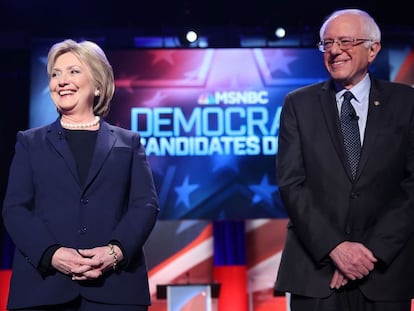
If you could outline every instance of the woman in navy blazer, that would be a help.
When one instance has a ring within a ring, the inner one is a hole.
[[[49,52],[47,67],[51,97],[59,113],[58,119],[50,125],[18,132],[15,155],[11,165],[7,192],[4,200],[3,215],[5,226],[16,247],[8,300],[8,310],[27,310],[138,311],[147,310],[150,300],[146,262],[143,247],[155,224],[159,209],[157,195],[148,161],[138,133],[110,125],[102,119],[107,113],[115,89],[113,71],[102,49],[93,42],[66,40],[52,46]]]

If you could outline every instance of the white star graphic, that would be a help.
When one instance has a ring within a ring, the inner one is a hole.
[[[189,197],[191,193],[199,187],[199,185],[197,184],[189,184],[189,178],[190,177],[186,176],[181,186],[176,187],[174,188],[176,193],[177,193],[177,200],[175,206],[177,207],[181,202],[185,205],[186,209],[190,207],[190,201]]]
[[[278,71],[276,70],[282,71],[282,72],[287,74],[291,74],[291,72],[289,66],[293,61],[297,59],[297,57],[289,56],[283,55],[285,54],[281,50],[277,50],[272,56],[272,57],[269,61],[269,62],[268,66],[271,72]]]
[[[267,175],[265,175],[262,179],[260,184],[252,185],[248,187],[254,192],[254,195],[252,199],[252,203],[255,204],[261,201],[265,201],[268,205],[273,206],[272,193],[276,191],[277,191],[278,187],[270,185],[268,179]]]

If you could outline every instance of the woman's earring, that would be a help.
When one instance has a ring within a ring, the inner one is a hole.
[[[100,91],[99,90],[95,90],[95,95],[96,97],[100,96]]]

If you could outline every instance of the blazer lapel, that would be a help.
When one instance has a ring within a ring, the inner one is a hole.
[[[340,128],[339,118],[339,114],[336,103],[335,92],[331,80],[328,80],[322,87],[320,92],[319,99],[320,104],[324,117],[332,142],[345,169],[345,170],[352,181],[352,177],[346,154],[345,147],[344,147],[342,134]]]
[[[375,79],[370,79],[372,80],[371,89],[369,97],[369,102],[367,119],[365,131],[363,144],[361,152],[361,156],[356,178],[361,174],[361,172],[366,164],[370,155],[373,151],[373,147],[378,131],[382,128],[384,123],[383,119],[385,116],[384,111],[387,105],[387,96],[382,89],[378,84]]]
[[[75,158],[74,158],[72,153],[66,140],[65,134],[60,124],[59,120],[58,118],[55,122],[50,125],[47,131],[46,138],[51,144],[54,148],[61,156],[68,167],[71,174],[75,179],[80,186],[79,180]]]
[[[87,179],[85,184],[85,188],[91,183],[103,165],[106,159],[109,154],[115,143],[116,139],[108,123],[102,121],[100,125],[100,130],[99,130],[97,139],[94,153]]]

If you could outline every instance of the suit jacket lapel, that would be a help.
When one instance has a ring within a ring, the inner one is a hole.
[[[352,176],[346,154],[345,148],[343,143],[343,139],[340,127],[339,118],[339,113],[337,108],[334,88],[331,80],[328,80],[322,87],[320,92],[319,99],[320,104],[324,117],[331,139],[332,143],[340,158],[346,172],[352,181]]]
[[[375,140],[377,136],[378,130],[382,128],[384,123],[383,119],[385,116],[384,109],[386,109],[387,103],[387,95],[384,93],[382,88],[380,87],[375,79],[371,79],[371,88],[369,97],[369,101],[368,112],[363,144],[361,154],[361,156],[356,179],[360,175],[369,158],[373,151],[373,147]]]
[[[109,124],[103,121],[100,126],[97,139],[94,153],[87,179],[85,185],[85,189],[92,181],[98,173],[114,144],[116,139],[111,130]],[[62,157],[64,161],[67,165],[71,174],[75,179],[77,183],[81,186],[79,179],[76,162],[74,157],[65,138],[65,135],[63,129],[60,124],[59,120],[58,120],[51,124],[47,132],[47,138],[55,149]]]
[[[66,140],[64,131],[60,124],[59,120],[58,118],[55,122],[50,125],[47,131],[46,138],[51,144],[54,148],[62,157],[64,161],[68,167],[71,174],[80,185],[78,175],[76,162],[74,157],[72,153]]]
[[[111,129],[109,124],[103,121],[102,121],[100,125],[100,130],[99,130],[97,139],[94,153],[87,179],[85,184],[85,188],[91,183],[103,165],[105,160],[109,154],[115,143],[116,139]]]

